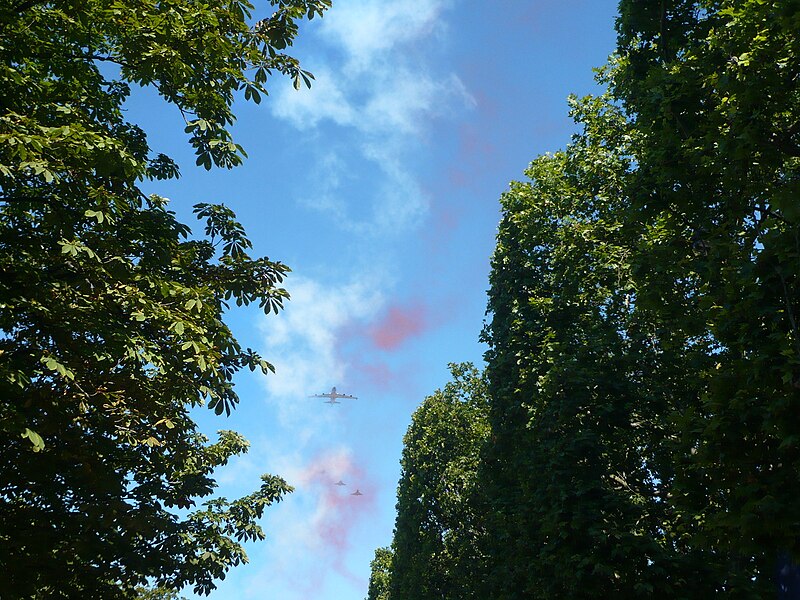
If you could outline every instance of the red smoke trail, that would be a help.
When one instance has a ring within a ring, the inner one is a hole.
[[[394,350],[410,338],[420,334],[425,330],[428,324],[427,311],[424,306],[418,304],[407,307],[397,305],[390,307],[383,319],[370,329],[370,339],[377,348],[384,350]]]
[[[311,550],[318,554],[320,559],[328,562],[336,572],[356,586],[366,587],[366,582],[351,572],[346,565],[346,557],[352,546],[352,533],[360,524],[374,515],[377,504],[376,500],[377,486],[353,460],[349,452],[339,450],[317,455],[298,478],[298,491],[313,494],[317,497],[315,511],[311,518],[311,529],[314,546]],[[364,495],[358,496],[351,495],[357,488]],[[345,482],[345,486],[335,485],[340,480]],[[314,581],[317,588],[320,580]]]

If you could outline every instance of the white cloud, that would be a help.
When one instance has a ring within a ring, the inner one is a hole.
[[[337,353],[337,335],[342,327],[351,321],[369,319],[385,304],[376,282],[365,280],[336,285],[325,285],[308,278],[294,275],[286,282],[291,298],[284,311],[260,322],[265,338],[263,355],[271,357],[277,372],[264,379],[270,401],[277,405],[279,418],[286,425],[296,426],[300,422],[308,424],[310,430],[315,429],[325,412],[320,412],[318,404],[313,405],[314,411],[310,416],[307,408],[312,404],[306,401],[309,394],[318,393],[338,384],[345,378],[347,366]]]
[[[420,187],[416,179],[406,170],[402,161],[394,156],[392,150],[378,144],[366,144],[363,149],[364,155],[381,166],[382,172],[386,175],[376,195],[381,200],[376,204],[373,221],[381,231],[402,230],[406,225],[415,224],[427,213],[429,201],[427,196]]]
[[[427,210],[428,202],[414,176],[414,161],[418,160],[431,123],[438,118],[447,118],[474,107],[475,102],[455,72],[438,72],[421,48],[435,48],[435,36],[446,31],[441,14],[451,3],[447,0],[353,0],[336,4],[326,15],[318,32],[316,54],[305,58],[304,62],[318,77],[310,90],[294,90],[288,84],[273,95],[273,113],[303,131],[317,131],[324,123],[338,127],[335,142],[347,146],[333,161],[330,157],[331,138],[321,135],[314,140],[327,148],[317,164],[322,173],[301,196],[303,203],[328,214],[344,229],[381,235],[394,232],[401,234],[418,223]],[[378,171],[380,182],[361,187],[369,197],[353,197],[332,170],[359,172],[365,161]],[[347,208],[363,202],[371,205],[369,210]],[[355,213],[371,215],[369,221],[354,218]]]
[[[329,151],[316,162],[311,171],[309,179],[314,182],[314,188],[311,193],[300,200],[303,205],[329,214],[340,224],[348,222],[347,211],[347,203],[337,192],[351,179],[348,175],[346,162],[336,151]]]
[[[302,88],[296,91],[290,84],[278,89],[274,97],[273,105],[273,112],[276,116],[289,121],[296,127],[300,129],[307,129],[315,127],[321,120],[329,120],[339,125],[352,125],[356,118],[355,111],[346,97],[340,86],[339,77],[325,68],[315,69],[315,79],[311,89]]]
[[[249,456],[234,463],[225,483],[235,483],[240,475],[268,465],[268,471],[281,474],[296,490],[264,515],[267,544],[256,551],[262,568],[250,573],[238,588],[245,598],[279,597],[295,600],[317,597],[321,589],[331,590],[341,585],[349,596],[366,585],[349,567],[347,561],[359,528],[374,515],[376,504],[375,485],[348,445],[339,441],[343,407],[325,405],[318,399],[307,398],[311,394],[326,391],[335,384],[341,390],[351,368],[338,350],[343,331],[351,324],[372,319],[385,305],[385,299],[379,291],[385,283],[380,276],[361,275],[357,280],[331,284],[294,274],[285,283],[292,297],[280,314],[259,320],[264,339],[258,350],[276,366],[276,373],[263,379],[267,392],[266,400],[276,411],[279,428],[268,437],[256,437]],[[351,496],[355,486],[373,493],[356,499]],[[337,480],[345,481],[345,486],[334,485]]]
[[[352,169],[342,148],[327,153],[318,160],[308,178],[314,183],[298,201],[305,206],[328,214],[340,228],[361,235],[383,235],[396,231],[400,232],[417,224],[427,212],[429,203],[428,195],[420,186],[417,180],[407,168],[393,147],[365,141],[358,149],[360,155],[375,167],[373,176],[366,176]],[[367,195],[370,199],[370,208],[358,207],[348,203],[354,194]]]
[[[468,95],[462,83],[454,73],[438,81],[406,68],[401,68],[385,74],[386,78],[380,83],[381,89],[375,90],[359,113],[362,117],[357,126],[368,134],[382,134],[391,132],[395,135],[417,135],[423,131],[424,119],[441,115],[453,107],[459,108],[474,105],[474,100]]]
[[[373,83],[378,89],[367,95],[363,105],[356,107],[327,101],[288,100],[276,110],[301,129],[309,128],[326,118],[338,125],[346,126],[356,134],[346,142],[339,141],[334,149],[328,149],[317,160],[309,181],[311,186],[300,199],[301,204],[330,215],[339,226],[351,232],[381,235],[394,232],[401,233],[417,224],[427,212],[429,200],[421,188],[410,166],[410,160],[419,150],[427,119],[445,112],[453,105],[470,106],[475,103],[455,75],[437,81],[419,76],[406,69],[400,69],[395,72],[383,74],[387,81]],[[365,181],[359,164],[366,160],[379,175]],[[354,205],[354,195],[349,191],[354,185],[369,205],[369,210]],[[301,92],[297,98],[316,93],[323,94],[329,87],[327,83],[320,89]]]
[[[281,467],[281,474],[296,487],[296,491],[268,512],[265,526],[268,542],[262,562],[266,566],[251,576],[243,591],[246,598],[258,598],[279,596],[287,599],[316,597],[331,576],[342,578],[349,583],[350,591],[361,584],[346,565],[345,556],[353,543],[353,536],[357,525],[372,518],[375,502],[371,497],[355,499],[351,498],[352,485],[364,479],[364,473],[356,463],[352,451],[344,446],[335,446],[313,457],[303,457],[297,454],[287,456]],[[334,484],[339,479],[347,483],[341,487]]]
[[[324,36],[333,43],[343,48],[348,55],[347,70],[365,71],[370,69],[378,58],[392,50],[395,46],[413,41],[421,36],[429,33],[440,24],[438,17],[442,9],[449,3],[438,0],[363,0],[342,3],[330,11],[323,21],[322,31]]]
[[[272,109],[275,116],[287,120],[300,130],[312,129],[322,122],[328,121],[339,126],[351,128],[371,138],[380,137],[385,140],[387,136],[394,141],[400,136],[416,137],[424,134],[425,119],[446,115],[453,108],[471,108],[476,104],[459,78],[453,74],[436,79],[402,65],[393,65],[392,68],[378,69],[365,80],[354,81],[347,76],[333,74],[328,66],[315,73],[316,79],[311,88],[296,90],[288,84],[274,94]]]

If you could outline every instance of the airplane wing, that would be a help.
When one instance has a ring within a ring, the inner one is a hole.
[[[352,395],[337,395],[337,397],[339,397],[351,399],[357,399],[359,398]]]
[[[325,393],[321,394],[317,394],[309,396],[307,397],[312,398],[333,398],[333,396],[329,393],[325,394]]]

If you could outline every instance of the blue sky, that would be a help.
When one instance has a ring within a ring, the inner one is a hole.
[[[280,474],[297,490],[268,512],[263,523],[269,540],[247,547],[251,563],[234,569],[211,597],[217,599],[345,600],[365,598],[373,549],[391,543],[402,437],[419,402],[448,380],[447,362],[471,361],[481,365],[484,348],[477,342],[485,311],[489,264],[499,217],[498,197],[536,155],[565,146],[574,127],[567,116],[566,95],[596,92],[591,68],[602,65],[614,46],[615,0],[505,0],[501,3],[448,0],[336,0],[326,17],[306,24],[292,53],[317,77],[312,90],[295,91],[287,81],[272,80],[270,96],[259,105],[238,103],[234,137],[250,154],[244,166],[230,171],[197,169],[178,114],[145,89],[129,102],[129,117],[147,130],[153,150],[173,155],[183,168],[180,181],[150,183],[148,190],[166,196],[184,221],[192,223],[191,206],[198,202],[223,202],[233,208],[254,242],[254,253],[287,263],[293,270],[285,285],[293,297],[282,315],[265,317],[254,310],[234,310],[228,318],[238,338],[277,366],[276,376],[241,375],[237,381],[241,407],[228,419],[199,411],[198,422],[210,436],[218,429],[240,430],[252,443],[251,452],[218,472],[221,494],[232,497],[253,491],[262,472]],[[360,397],[332,407],[308,396],[333,387]],[[341,478],[347,487],[331,485]],[[357,487],[364,496],[349,495]]]

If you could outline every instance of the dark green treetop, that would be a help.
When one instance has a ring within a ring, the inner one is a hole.
[[[601,75],[611,91],[606,99],[579,103],[577,115],[584,130],[564,152],[536,159],[527,173],[531,182],[515,184],[503,199],[504,211],[493,266],[487,333],[493,443],[484,466],[488,496],[495,502],[487,517],[496,598],[513,598],[521,590],[532,597],[644,596],[665,593],[694,597],[717,594],[759,599],[774,591],[774,571],[779,552],[798,550],[798,438],[797,316],[800,296],[797,208],[798,130],[798,3],[758,0],[625,2],[620,5],[618,54]]]
[[[485,332],[493,440],[481,470],[491,510],[487,512],[490,587],[498,598],[514,598],[518,594],[540,598],[585,597],[651,597],[663,593],[698,597],[713,591],[715,561],[686,546],[681,537],[694,526],[672,506],[678,427],[674,418],[697,403],[697,385],[683,379],[685,363],[693,358],[667,344],[681,332],[663,340],[649,312],[639,307],[634,275],[643,230],[629,209],[628,184],[634,170],[638,133],[609,97],[571,99],[572,113],[583,129],[565,151],[537,158],[526,171],[529,181],[514,183],[501,200],[503,211],[492,267],[489,309],[491,320]]]
[[[443,598],[458,599],[479,598],[473,587],[473,577],[481,563],[481,540],[483,528],[480,518],[480,493],[476,488],[477,470],[481,450],[488,436],[486,383],[482,374],[470,364],[450,364],[452,380],[441,390],[426,398],[413,415],[411,424],[404,438],[401,479],[398,485],[397,518],[392,546],[393,554],[391,572],[390,596],[394,598]]]

